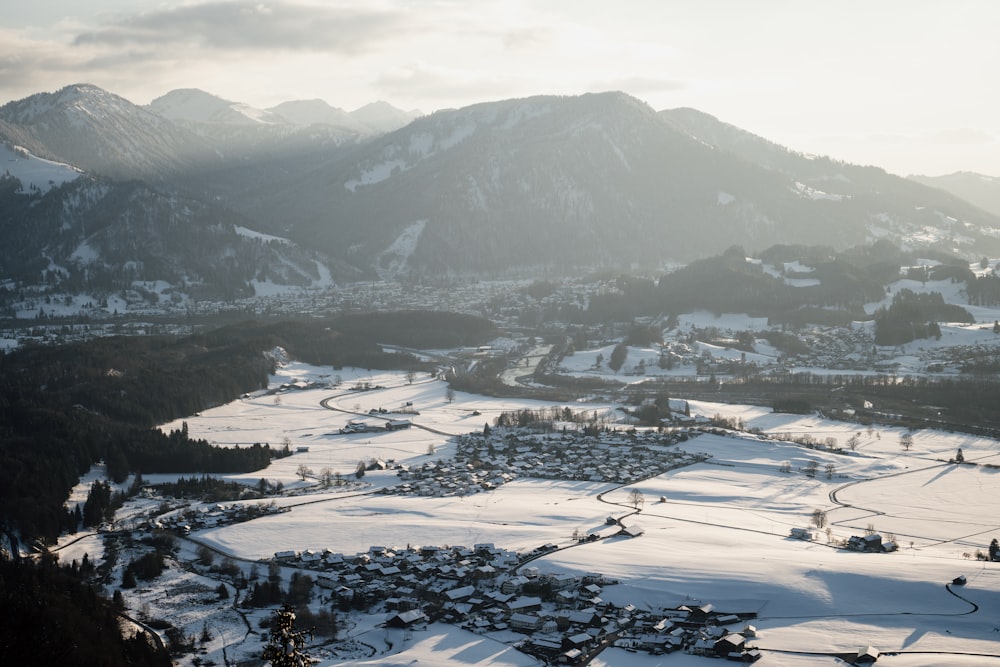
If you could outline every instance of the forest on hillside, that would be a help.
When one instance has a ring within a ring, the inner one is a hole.
[[[492,324],[479,318],[431,313],[403,313],[271,323],[250,321],[184,337],[164,336],[103,338],[62,346],[31,346],[0,357],[0,525],[27,540],[52,540],[62,531],[75,529],[78,522],[74,510],[63,506],[71,488],[95,462],[104,461],[112,478],[121,481],[131,472],[152,473],[244,472],[262,469],[281,452],[265,443],[241,448],[218,448],[181,432],[163,433],[154,426],[234,400],[244,393],[265,388],[276,361],[269,353],[280,346],[293,358],[320,365],[420,369],[423,364],[412,356],[384,352],[380,342],[415,343],[446,347],[459,340],[480,344],[496,333]]]

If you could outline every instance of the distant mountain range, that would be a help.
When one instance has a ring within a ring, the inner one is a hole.
[[[996,216],[1000,216],[1000,178],[988,176],[971,172],[957,172],[952,174],[934,177],[911,175],[910,179],[931,187],[939,188],[965,200]]]
[[[946,191],[945,184],[897,177],[879,169],[799,154],[692,109],[660,111],[622,93],[535,97],[486,103],[420,116],[379,102],[348,113],[319,100],[293,101],[262,110],[191,89],[172,91],[143,108],[95,86],[80,84],[0,106],[0,138],[8,147],[7,178],[0,197],[0,229],[18,244],[0,253],[0,279],[33,285],[44,273],[46,289],[97,289],[116,269],[120,286],[134,279],[168,282],[176,293],[210,283],[217,294],[246,294],[258,280],[300,285],[370,277],[413,279],[446,275],[537,275],[595,269],[651,269],[718,253],[734,243],[756,252],[777,243],[824,244],[839,248],[885,238],[904,247],[928,247],[964,256],[1000,255],[999,215]],[[38,188],[38,162],[29,188],[26,155],[85,173]],[[227,259],[209,266],[214,251]]]

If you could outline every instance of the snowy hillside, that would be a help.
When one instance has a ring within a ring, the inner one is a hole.
[[[81,171],[69,165],[37,157],[22,147],[9,147],[0,143],[0,165],[5,173],[21,181],[23,192],[31,191],[46,192],[51,188],[76,179],[81,175]]]

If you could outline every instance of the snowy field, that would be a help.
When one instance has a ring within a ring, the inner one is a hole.
[[[439,498],[369,493],[399,481],[392,471],[369,472],[358,485],[342,492],[319,491],[316,480],[297,477],[299,465],[352,477],[358,461],[378,458],[412,465],[452,455],[451,436],[481,430],[502,411],[551,404],[457,393],[449,402],[444,383],[420,374],[410,383],[403,374],[323,369],[289,362],[272,379],[272,388],[318,383],[319,388],[262,392],[162,427],[170,431],[186,422],[190,434],[223,445],[259,442],[309,449],[274,462],[265,472],[228,476],[253,485],[259,478],[282,482],[291,494],[278,500],[289,511],[243,523],[197,531],[181,542],[193,561],[197,542],[229,554],[244,571],[278,551],[311,549],[353,554],[371,546],[466,545],[487,542],[518,551],[549,543],[570,547],[574,532],[601,532],[608,514],[628,515],[630,492],[639,490],[646,502],[631,520],[646,531],[639,538],[613,538],[563,549],[531,563],[543,571],[604,574],[622,583],[602,589],[604,600],[647,607],[704,600],[719,609],[755,610],[762,666],[844,665],[835,658],[810,653],[851,652],[872,644],[882,652],[877,664],[898,667],[941,665],[1000,665],[1000,565],[975,559],[1000,532],[1000,467],[1000,442],[966,435],[920,431],[907,452],[900,446],[901,429],[875,427],[872,431],[811,416],[772,414],[768,408],[691,402],[692,414],[736,416],[767,434],[812,435],[815,439],[835,438],[840,446],[857,434],[857,450],[837,453],[747,434],[702,435],[680,445],[688,452],[708,454],[710,459],[630,485],[521,478],[488,493]],[[341,633],[365,650],[316,649],[323,665],[534,665],[542,663],[508,646],[522,636],[510,632],[476,635],[441,623],[404,633],[377,627],[382,618],[355,619]],[[252,656],[261,646],[246,624],[267,616],[268,610],[248,612],[246,623],[229,603],[206,604],[172,591],[213,590],[218,582],[191,570],[171,569],[153,586],[125,592],[128,608],[170,618],[195,634],[207,626],[213,638],[203,648],[216,664]],[[677,653],[659,657],[610,647],[591,663],[599,666],[708,665],[708,659]],[[378,416],[411,419],[414,427],[387,433],[339,434],[347,420],[365,418],[371,409],[388,411]],[[830,542],[864,534],[867,528],[896,540],[896,553],[856,553],[837,548]],[[790,528],[808,528],[815,509],[827,513],[829,531],[816,529],[813,542],[789,539]],[[62,561],[101,553],[97,539],[85,537],[63,549]],[[123,519],[149,509],[150,500],[136,500],[121,512]],[[571,408],[607,412],[615,406],[582,404]],[[968,579],[965,587],[945,587],[960,574]],[[960,447],[967,464],[948,464]],[[811,461],[819,468],[814,478],[802,473]],[[382,389],[352,392],[358,382]],[[420,414],[396,414],[406,408]]]

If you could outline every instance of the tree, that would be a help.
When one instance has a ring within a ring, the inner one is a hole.
[[[818,470],[818,463],[814,460],[809,460],[802,469],[805,475],[811,478],[814,478]]]
[[[644,497],[641,491],[637,489],[633,489],[630,493],[628,497],[628,504],[632,505],[637,511],[644,503]]]
[[[300,464],[297,469],[296,473],[300,478],[303,483],[309,475],[310,476],[314,473],[309,467],[304,464]]]
[[[269,632],[268,641],[262,652],[262,658],[267,661],[274,667],[299,667],[316,664],[318,661],[308,656],[303,650],[307,640],[312,638],[312,630],[296,630],[294,624],[296,616],[291,606],[285,604],[281,609],[276,611],[274,622]]]
[[[411,369],[406,371],[405,376],[407,384],[413,384],[416,378],[416,372]]]
[[[359,461],[356,467],[355,474],[356,479],[360,479],[364,477],[366,470],[366,466],[364,461]]]
[[[955,458],[955,462],[958,463],[964,463],[964,456],[963,452],[961,448],[958,448]]]
[[[989,546],[989,557],[990,561],[995,561],[1000,560],[1000,544],[996,538],[993,538]]]
[[[627,357],[628,351],[628,346],[623,342],[615,346],[612,351],[608,366],[611,370],[617,373],[623,365]]]
[[[202,566],[211,567],[214,563],[214,558],[215,556],[211,549],[204,545],[199,545],[197,549],[197,560]]]
[[[454,389],[450,386],[448,386],[445,393],[446,401],[449,403],[453,402],[455,398],[455,393]]]
[[[327,467],[323,467],[320,472],[320,481],[323,488],[328,488],[331,486],[333,478],[333,473],[331,469]]]
[[[851,451],[856,451],[857,448],[860,442],[860,434],[853,434],[847,441],[847,445]]]
[[[835,473],[835,465],[832,463],[827,463],[825,466],[825,470],[827,479],[832,479]]]
[[[913,436],[911,432],[906,432],[901,435],[899,441],[900,445],[903,449],[903,450],[908,452],[911,448],[913,444]]]
[[[815,509],[812,514],[812,523],[818,528],[823,529],[827,524],[827,516],[825,511],[821,509]]]

